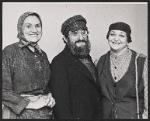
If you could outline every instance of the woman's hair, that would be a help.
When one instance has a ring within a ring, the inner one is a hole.
[[[131,30],[130,26],[126,23],[122,22],[115,22],[117,23],[112,23],[109,27],[109,28],[108,32],[106,36],[107,40],[109,36],[111,30],[119,30],[124,31],[127,35],[127,39],[128,43],[132,42],[131,37]]]
[[[24,12],[26,13],[22,14],[18,20],[17,29],[18,31],[17,38],[21,39],[23,34],[22,30],[22,26],[25,19],[29,16],[36,16],[39,20],[42,28],[42,21],[40,15],[34,12]]]

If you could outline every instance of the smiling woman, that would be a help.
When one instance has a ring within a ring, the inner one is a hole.
[[[99,61],[97,65],[98,77],[99,85],[101,86],[103,98],[103,118],[106,119],[137,119],[142,118],[147,119],[148,117],[148,89],[147,82],[148,84],[147,62],[147,58],[145,55],[137,53],[136,51],[129,49],[128,45],[131,41],[132,43],[131,36],[131,29],[129,25],[123,22],[117,22],[110,25],[109,30],[106,37],[108,39],[108,43],[110,47],[110,51],[109,51],[99,59]]]
[[[50,73],[49,62],[47,56],[45,52],[39,48],[38,43],[38,42],[41,38],[42,34],[42,22],[40,17],[37,13],[31,12],[25,12],[24,14],[19,17],[17,28],[18,26],[18,34],[19,42],[14,43],[4,48],[3,52],[2,65],[2,82],[3,80],[2,94],[3,114],[3,119],[49,119],[53,118],[52,112],[52,108],[55,104],[55,101],[51,94],[50,90],[47,85],[49,81],[50,77]]]

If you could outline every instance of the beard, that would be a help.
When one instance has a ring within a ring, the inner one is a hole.
[[[86,57],[90,52],[91,48],[91,44],[88,38],[86,39],[88,40],[78,40],[74,43],[71,43],[68,37],[68,43],[67,44],[71,51],[73,55],[75,55],[81,57]],[[77,46],[78,42],[79,44],[81,42],[85,42],[85,45],[81,46]]]

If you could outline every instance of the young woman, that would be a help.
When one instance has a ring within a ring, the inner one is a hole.
[[[18,25],[17,25],[19,42],[14,43],[4,48],[2,55],[3,55],[2,62],[2,103],[4,107],[3,108],[3,119],[7,118],[12,119],[48,119],[52,118],[52,108],[55,104],[55,101],[52,96],[49,89],[47,87],[50,77],[50,73],[49,62],[47,56],[45,52],[39,48],[38,43],[38,42],[41,38],[42,34],[42,22],[40,17],[37,13],[33,12],[26,12],[22,15],[21,15],[18,21]]]
[[[129,119],[144,118],[148,118],[148,87],[147,66],[147,58],[143,54],[139,54],[133,50],[128,47],[128,43],[132,42],[130,34],[131,34],[131,30],[129,25],[123,22],[118,22],[110,25],[109,30],[107,34],[108,43],[110,47],[110,51],[109,51],[99,59],[99,61],[97,65],[98,75],[98,80],[101,87],[102,92],[103,104],[103,118],[106,119]]]

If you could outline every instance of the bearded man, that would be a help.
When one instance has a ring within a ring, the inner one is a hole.
[[[100,88],[97,83],[97,73],[95,67],[89,54],[90,53],[91,45],[88,36],[89,31],[86,25],[87,23],[86,19],[83,16],[79,15],[75,15],[75,16],[68,18],[62,25],[61,31],[64,36],[63,35],[63,40],[66,45],[63,51],[56,56],[52,61],[51,66],[51,72],[52,72],[50,84],[52,90],[52,94],[56,102],[56,104],[54,108],[54,118],[59,119],[101,119],[102,115],[101,97]]]

